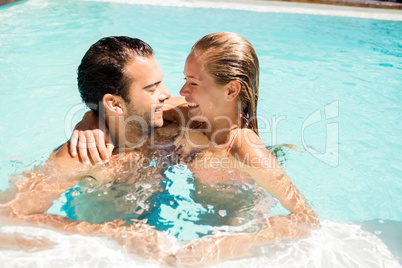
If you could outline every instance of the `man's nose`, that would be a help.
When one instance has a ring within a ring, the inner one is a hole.
[[[159,97],[160,101],[163,101],[170,98],[171,97],[171,93],[162,83],[161,88],[161,93]]]

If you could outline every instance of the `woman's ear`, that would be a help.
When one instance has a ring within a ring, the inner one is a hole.
[[[228,101],[232,101],[236,99],[236,98],[239,94],[241,90],[241,86],[240,82],[236,80],[231,80],[227,85],[227,99]]]
[[[106,114],[107,113],[113,113],[116,115],[121,115],[125,114],[126,110],[126,106],[124,100],[119,96],[118,96],[111,94],[105,94],[102,99]]]

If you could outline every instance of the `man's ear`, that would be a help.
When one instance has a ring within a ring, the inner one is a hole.
[[[117,115],[122,115],[126,113],[126,108],[125,101],[119,96],[118,96],[111,94],[105,94],[102,99],[104,107],[105,107],[105,111],[108,111]]]
[[[232,101],[236,99],[236,98],[239,94],[241,90],[241,86],[240,82],[236,80],[231,80],[227,85],[227,96],[226,96],[228,101]]]

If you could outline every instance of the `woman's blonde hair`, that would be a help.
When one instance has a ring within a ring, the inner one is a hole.
[[[247,121],[250,127],[258,134],[257,111],[257,105],[259,94],[259,64],[257,55],[251,43],[241,36],[237,34],[228,32],[211,33],[205,36],[196,42],[192,48],[191,52],[197,57],[201,58],[207,73],[212,76],[217,84],[226,85],[231,81],[236,80],[241,84],[241,89],[239,96],[242,105],[241,110],[241,114]]]

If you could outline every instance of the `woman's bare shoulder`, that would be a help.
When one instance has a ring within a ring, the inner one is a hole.
[[[175,122],[184,127],[189,120],[188,115],[188,107],[187,103],[184,98],[185,97],[174,97],[165,101],[163,108],[164,113],[163,114],[163,118],[168,121]]]
[[[174,97],[170,98],[164,102],[164,109],[170,109],[175,107],[186,106],[187,106],[187,103],[184,97]]]
[[[259,162],[262,160],[267,158],[274,162],[276,162],[275,158],[272,154],[266,147],[262,141],[258,134],[256,134],[252,129],[242,128],[239,133],[233,146],[232,152],[238,160],[243,161],[247,160],[248,161],[252,161]]]

